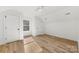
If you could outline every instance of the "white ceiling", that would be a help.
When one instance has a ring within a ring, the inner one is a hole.
[[[62,7],[58,6],[60,7],[54,6],[44,6],[44,7],[41,12],[35,10],[41,6],[0,6],[0,12],[5,11],[9,9],[13,10],[11,9],[16,10],[23,13],[23,14],[28,16],[31,15],[45,15],[51,12],[51,11],[54,12],[58,11],[63,8],[67,8],[66,7]]]
[[[67,9],[71,7],[70,5],[70,7],[68,6],[63,7],[65,6],[60,7],[62,6],[45,6],[40,10],[42,11],[37,11],[35,10],[41,6],[0,6],[0,13],[3,11],[9,10],[9,9],[13,10],[17,10],[17,11],[22,13],[25,17],[29,17],[38,16],[44,17],[48,15],[56,13],[64,9]],[[75,8],[77,7],[75,6],[74,6]]]
[[[27,16],[34,14],[34,9],[37,7],[33,7],[29,6],[31,7],[27,6],[28,7],[24,6],[3,6],[1,7],[0,5],[0,12],[8,10],[12,9],[10,10],[16,10],[22,13]]]

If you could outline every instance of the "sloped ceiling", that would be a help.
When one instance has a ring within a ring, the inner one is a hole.
[[[78,20],[79,16],[78,17],[79,13],[79,7],[77,6],[57,6],[55,7],[48,7],[44,10],[41,12],[42,13],[38,15],[43,19],[43,22],[60,22],[65,21],[63,22],[67,21],[70,21],[75,20],[73,21]],[[65,15],[68,13],[71,13],[69,15]]]
[[[52,12],[50,11],[55,12],[61,10],[62,8],[66,8],[67,7],[63,7],[51,6],[44,6],[44,7],[41,12],[35,10],[39,7],[41,6],[0,6],[0,12],[5,11],[9,9],[17,10],[23,13],[23,14],[28,16],[29,15],[38,15],[43,16],[48,14]]]
[[[73,7],[69,6],[71,7],[67,6],[43,6],[43,10],[42,8],[41,11],[37,11],[35,10],[41,6],[0,6],[0,14],[3,10],[4,11],[11,9],[11,10],[14,9],[12,10],[17,10],[17,11],[22,13],[25,17],[31,17],[31,18],[35,16],[38,16],[44,18],[48,17],[49,18],[48,16],[50,15],[54,15],[58,12],[63,10],[66,9],[74,8],[74,9],[79,7],[73,6],[75,7],[71,6]]]
[[[33,6],[0,6],[0,13],[5,11],[8,10],[13,10],[17,11],[21,13],[26,17],[33,17],[35,15],[35,11],[33,11],[37,8]]]

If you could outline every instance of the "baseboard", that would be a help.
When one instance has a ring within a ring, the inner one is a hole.
[[[36,35],[39,36],[45,35],[46,37],[46,35],[50,37],[51,39],[53,37],[66,40],[66,41],[70,41],[76,43],[78,46],[78,41],[77,41],[70,39],[65,38],[53,35],[45,34],[41,34],[43,35]]]
[[[77,40],[76,40],[65,38],[63,36],[59,36],[47,34],[44,35],[46,35],[53,36],[59,38],[68,40],[77,42]]]

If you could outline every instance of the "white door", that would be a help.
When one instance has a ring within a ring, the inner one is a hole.
[[[9,16],[3,16],[5,17],[4,21],[5,27],[4,26],[5,32],[4,31],[5,35],[6,42],[10,42],[15,41],[20,39],[20,20],[18,16],[13,16],[7,15]]]
[[[4,23],[4,17],[0,16],[0,44],[3,44],[5,40],[4,37],[4,27],[3,29]]]

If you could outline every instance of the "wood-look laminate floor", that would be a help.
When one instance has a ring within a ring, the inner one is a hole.
[[[75,41],[70,40],[66,39],[53,36],[47,35],[38,35],[40,36],[33,37],[33,38],[38,45],[43,49],[42,52],[44,53],[48,52],[46,53],[74,53],[78,52],[77,49],[77,42]]]
[[[38,53],[42,52],[42,48],[35,42],[32,36],[25,38],[24,41],[24,49],[25,53]]]
[[[19,40],[12,42],[1,45],[0,46],[0,53],[24,53],[24,47],[23,40]]]
[[[70,40],[66,39],[53,36],[47,35],[40,35],[36,36],[34,37],[35,36],[31,36],[27,37],[23,40],[16,41],[4,44],[5,45],[0,45],[0,53],[74,53],[78,52],[77,49],[77,42],[75,41]]]

